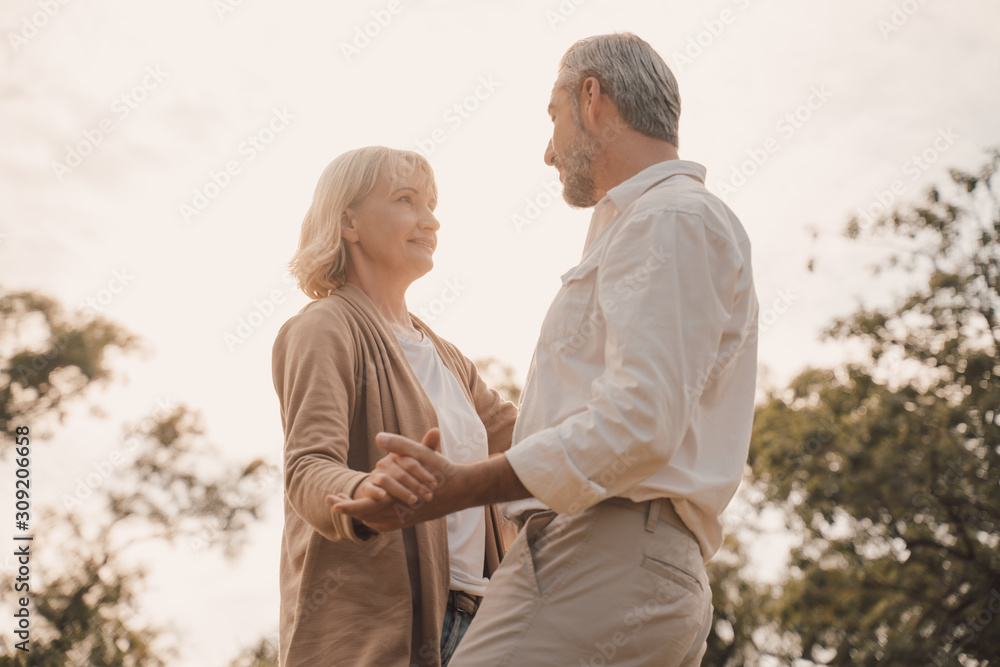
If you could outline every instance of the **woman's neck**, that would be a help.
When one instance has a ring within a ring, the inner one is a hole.
[[[371,276],[355,270],[349,266],[347,271],[346,282],[356,285],[363,291],[393,330],[414,340],[421,340],[422,334],[413,325],[405,301],[405,294],[408,284],[392,283],[384,280],[380,277]]]

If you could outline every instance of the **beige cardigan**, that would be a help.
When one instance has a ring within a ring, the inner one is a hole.
[[[384,453],[373,439],[379,431],[398,433],[418,441],[437,423],[436,413],[387,323],[361,289],[349,283],[325,298],[310,302],[280,328],[272,350],[272,379],[279,399],[284,436],[284,525],[280,561],[280,659],[282,667],[363,666],[440,666],[439,644],[450,579],[446,521],[443,517],[407,529],[370,536],[365,530],[355,532],[351,519],[333,513],[323,498],[329,493],[352,493]],[[517,408],[484,383],[473,362],[411,314],[414,325],[431,338],[446,367],[454,373],[486,427],[490,455],[509,449]],[[487,577],[496,569],[503,551],[496,508],[487,509]]]

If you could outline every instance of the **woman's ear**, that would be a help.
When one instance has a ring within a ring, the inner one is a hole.
[[[346,210],[342,213],[341,220],[341,235],[344,240],[350,243],[356,243],[359,239],[356,222],[356,218],[350,214],[348,210]]]

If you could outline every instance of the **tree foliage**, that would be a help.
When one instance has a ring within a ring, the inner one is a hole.
[[[135,547],[152,543],[185,544],[191,549],[218,548],[234,559],[244,544],[247,528],[258,517],[267,493],[278,477],[275,468],[259,459],[243,464],[224,463],[205,438],[198,413],[185,406],[162,406],[137,424],[126,428],[122,446],[103,464],[114,469],[100,484],[67,490],[58,506],[31,508],[34,544],[59,545],[59,553],[43,560],[33,557],[30,598],[32,602],[30,654],[17,650],[8,632],[0,638],[0,666],[27,664],[39,667],[165,665],[176,649],[162,630],[142,622],[140,593],[146,572],[129,558]],[[33,425],[62,417],[68,403],[85,398],[94,383],[113,379],[108,354],[114,350],[126,352],[140,348],[138,339],[107,319],[68,316],[54,299],[27,291],[0,295],[0,353],[0,428],[5,434],[2,457],[13,447],[10,436],[18,425],[31,424],[32,451],[51,445],[45,431]],[[13,575],[5,574],[0,584],[6,590],[13,590]]]
[[[824,334],[834,340],[865,342],[869,358],[834,370],[806,369],[783,390],[770,392],[755,414],[749,482],[757,493],[756,508],[781,508],[802,543],[792,550],[789,576],[782,586],[760,591],[760,600],[730,622],[741,627],[734,640],[713,636],[713,656],[738,656],[736,661],[704,664],[738,664],[770,638],[783,665],[801,657],[826,665],[1000,665],[1000,285],[1000,152],[994,151],[979,173],[951,172],[951,185],[929,190],[924,203],[893,210],[866,229],[855,218],[847,227],[848,237],[890,244],[892,249],[873,269],[909,280],[909,293],[890,306],[862,307],[849,317],[835,320]]]

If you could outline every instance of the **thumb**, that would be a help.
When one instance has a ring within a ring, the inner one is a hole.
[[[441,450],[441,434],[439,428],[436,427],[429,430],[425,435],[421,443],[439,454]]]

